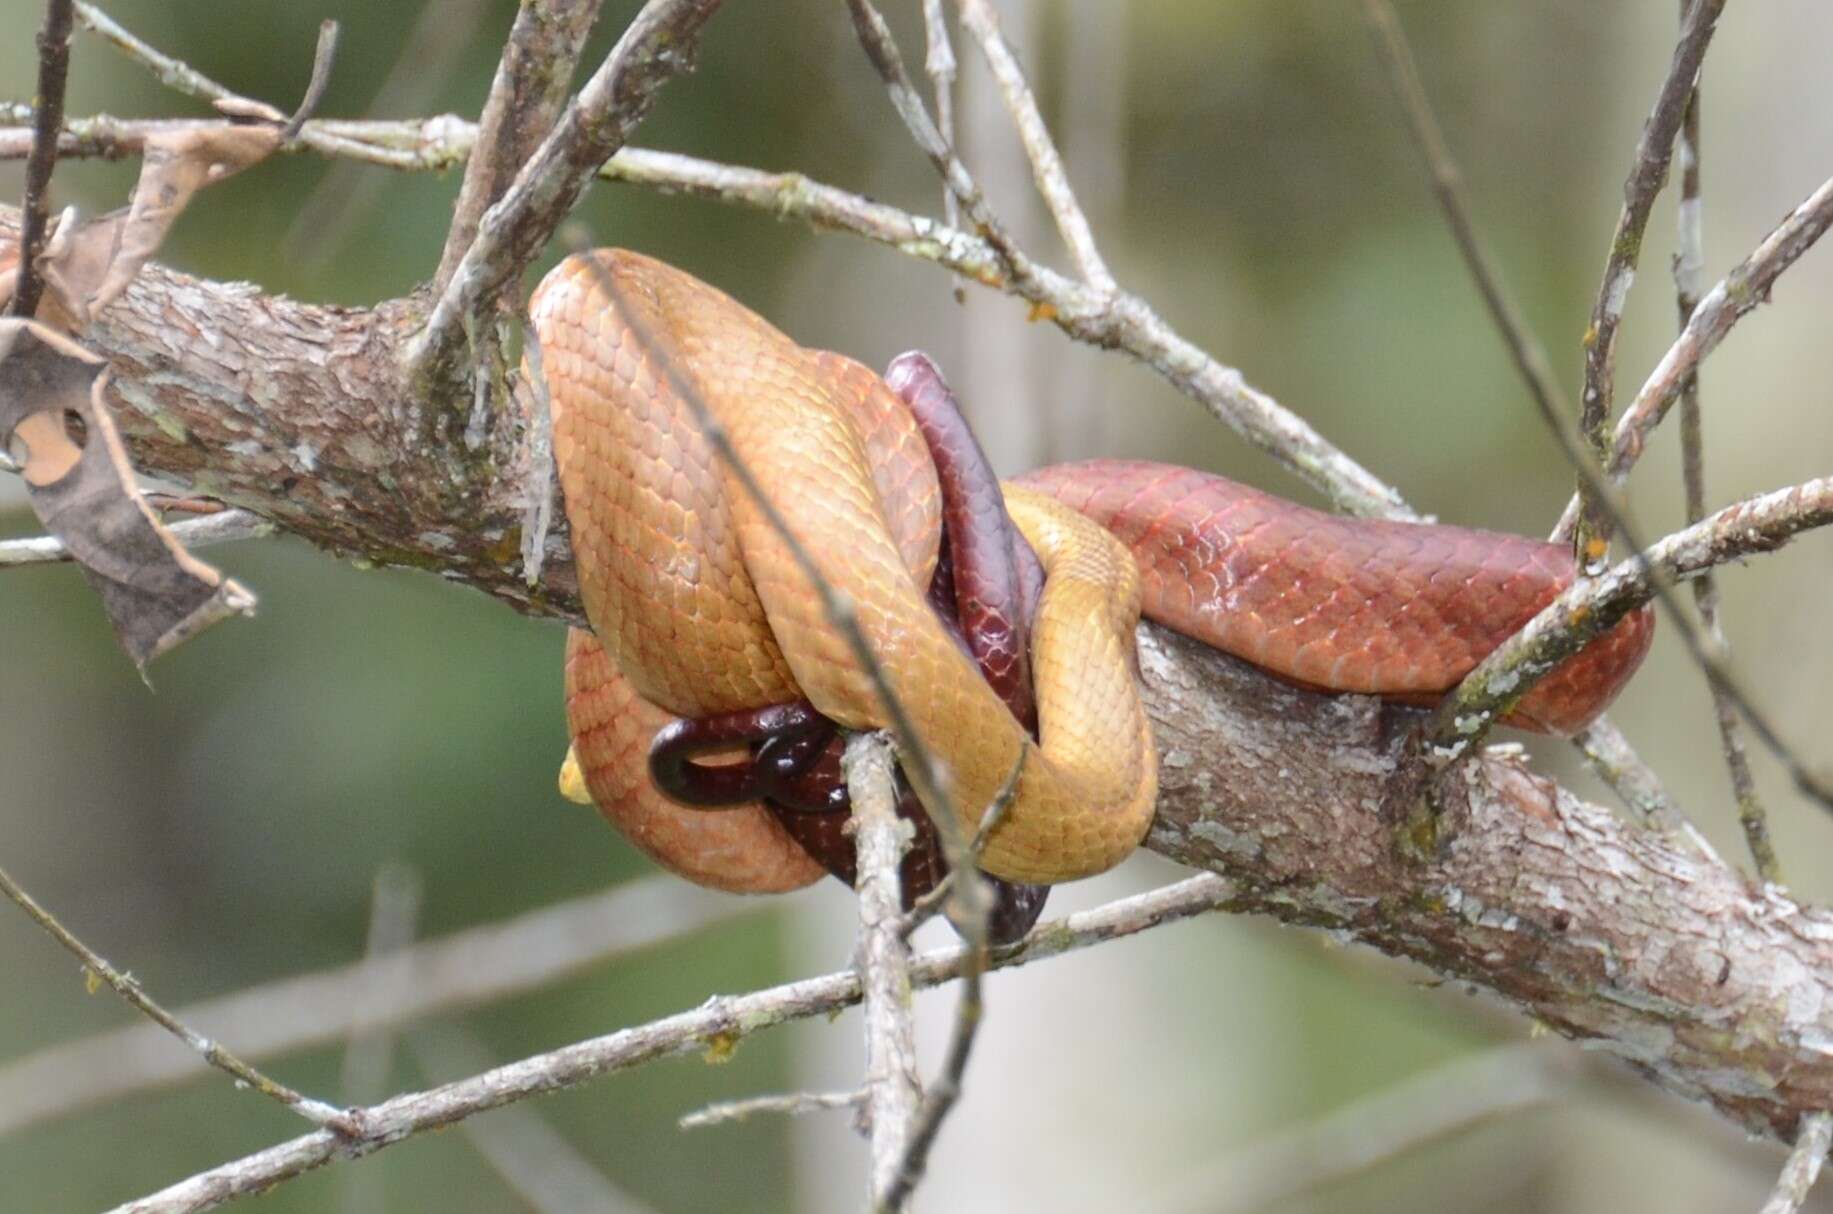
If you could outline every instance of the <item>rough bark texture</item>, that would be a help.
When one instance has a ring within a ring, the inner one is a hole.
[[[341,556],[376,564],[421,568],[472,585],[532,613],[568,616],[578,610],[564,525],[557,526],[541,583],[531,588],[523,582],[521,563],[523,427],[520,412],[502,392],[493,400],[476,450],[466,443],[467,411],[413,399],[400,368],[400,352],[425,315],[424,298],[396,299],[368,309],[317,306],[263,293],[250,285],[207,282],[152,264],[81,340],[111,362],[115,376],[110,398],[136,467],[242,506]],[[0,206],[0,259],[11,252],[18,228],[18,211]]]
[[[1665,1088],[1706,1101],[1754,1132],[1789,1140],[1802,1115],[1833,1104],[1833,914],[1801,905],[1657,834],[1633,828],[1492,751],[1464,769],[1451,795],[1452,809],[1431,862],[1405,859],[1380,811],[1405,733],[1417,716],[1361,698],[1309,695],[1150,625],[1141,630],[1141,663],[1164,762],[1159,816],[1147,845],[1178,861],[1233,877],[1245,892],[1242,908],[1341,933],[1491,992],[1563,1034],[1625,1056]],[[461,409],[436,428],[404,389],[397,354],[423,310],[415,301],[393,301],[370,311],[313,307],[152,267],[87,338],[116,368],[118,423],[140,468],[221,496],[346,557],[425,569],[472,585],[525,611],[577,620],[578,608],[563,528],[549,539],[549,560],[537,587],[523,585],[519,556],[522,440],[517,410],[499,402],[480,448],[467,450]],[[0,207],[0,247],[17,231],[17,213]]]

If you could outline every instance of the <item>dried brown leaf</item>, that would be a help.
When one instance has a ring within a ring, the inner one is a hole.
[[[124,208],[79,225],[72,212],[67,212],[39,258],[39,271],[45,287],[36,318],[63,333],[80,333],[88,327],[95,309],[92,303],[110,273],[129,214]]]
[[[151,135],[144,144],[141,172],[109,272],[94,296],[86,301],[91,314],[116,300],[157,249],[175,220],[199,189],[224,179],[264,159],[282,144],[283,134],[279,127],[263,124],[188,129]]]
[[[24,472],[30,500],[42,524],[66,546],[96,590],[124,647],[139,667],[225,615],[252,612],[254,598],[245,588],[189,554],[149,509],[135,485],[132,469],[103,399],[108,374],[105,362],[44,324],[9,317],[0,321],[0,440],[25,444]],[[70,435],[64,418],[72,413],[83,422],[88,439],[79,445]]]

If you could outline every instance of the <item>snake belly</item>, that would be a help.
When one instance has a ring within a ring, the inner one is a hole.
[[[887,709],[776,530],[723,461],[676,383],[688,384],[811,553],[821,577],[848,600],[891,688],[947,777],[948,811],[970,832],[1017,769],[1017,793],[986,841],[982,866],[1009,881],[1053,883],[1099,873],[1128,855],[1148,828],[1156,791],[1156,754],[1135,683],[1133,633],[1140,612],[1303,686],[1431,703],[1570,582],[1573,562],[1562,548],[1496,532],[1339,518],[1198,471],[1116,460],[1043,469],[1006,486],[1007,509],[1048,573],[1031,641],[1040,730],[1035,746],[923,602],[938,540],[934,472],[899,402],[872,372],[846,358],[801,347],[748,309],[688,274],[636,253],[606,249],[557,266],[530,301],[551,402],[556,454],[591,631],[568,640],[568,706],[580,776],[603,812],[665,865],[707,885],[758,892],[804,884],[820,874],[763,809],[711,813],[674,806],[653,791],[633,758],[634,717],[705,716],[803,697],[848,729],[884,728]],[[1653,633],[1647,609],[1633,614],[1556,670],[1524,699],[1508,723],[1568,733],[1598,714],[1639,664]]]

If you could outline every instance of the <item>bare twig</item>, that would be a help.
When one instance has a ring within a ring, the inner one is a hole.
[[[705,891],[670,877],[656,877],[427,941],[381,958],[280,980],[179,1009],[177,1017],[211,1036],[235,1039],[245,1058],[260,1059],[334,1042],[353,1028],[365,1032],[492,1003],[538,989],[598,965],[761,909],[758,903]],[[52,1046],[0,1066],[0,1136],[137,1093],[181,1083],[204,1074],[189,1052],[170,1048],[166,1032],[152,1024],[137,1024]]]
[[[998,17],[987,0],[958,0],[962,24],[977,40],[1001,92],[1032,167],[1034,179],[1085,282],[1099,294],[1108,295],[1117,290],[1115,281],[1098,250],[1092,231],[1071,187],[1060,156],[1051,138],[1022,69],[1002,33]]]
[[[942,1126],[961,1094],[964,1075],[984,1013],[984,974],[989,964],[986,940],[986,915],[981,915],[979,932],[971,934],[965,946],[966,954],[950,1037],[941,1068],[930,1082],[910,1128],[903,1157],[895,1162],[890,1181],[875,1209],[887,1214],[902,1210],[925,1174],[928,1158]]]
[[[1683,332],[1699,305],[1704,264],[1700,145],[1700,88],[1697,81],[1688,98],[1678,140],[1681,180],[1676,254],[1673,263],[1679,324]],[[1780,884],[1783,875],[1770,835],[1766,810],[1757,792],[1743,740],[1737,706],[1717,683],[1707,680],[1741,826],[1760,878]],[[1696,523],[1706,515],[1703,433],[1697,370],[1684,378],[1680,391],[1682,460],[1687,523]],[[1692,590],[1701,625],[1715,652],[1728,657],[1729,647],[1722,625],[1716,575],[1708,570],[1693,581]],[[1693,0],[1680,0],[1683,20]]]
[[[359,1158],[423,1132],[544,1093],[570,1087],[662,1057],[729,1047],[754,1032],[844,1008],[860,1001],[858,973],[848,970],[738,996],[714,998],[693,1010],[505,1065],[459,1082],[400,1096],[360,1112],[363,1134],[347,1140],[322,1130],[193,1176],[158,1193],[118,1207],[116,1214],[191,1214],[267,1188],[338,1158]],[[1211,873],[1042,925],[1019,943],[996,951],[992,968],[1021,965],[1218,909],[1230,902],[1235,886]],[[948,948],[920,956],[912,971],[913,985],[927,988],[957,976],[966,960],[963,948]]]
[[[312,153],[403,171],[439,171],[463,163],[475,138],[475,126],[450,115],[432,119],[382,122],[312,120],[307,123],[300,140],[280,145],[277,151],[284,154]],[[59,144],[61,158],[126,159],[142,155],[147,139],[162,135],[221,129],[231,124],[221,119],[178,119],[127,120],[101,115],[66,120]],[[0,160],[23,159],[29,152],[31,131],[0,128]],[[0,120],[12,124],[30,120],[30,108],[0,100]],[[333,148],[314,147],[310,135],[338,132]]]
[[[1804,1117],[1795,1143],[1772,1193],[1761,1209],[1760,1214],[1796,1214],[1804,1205],[1818,1177],[1833,1139],[1833,1114],[1818,1112]]]
[[[271,521],[239,509],[229,509],[212,514],[184,519],[168,525],[172,534],[189,548],[274,535],[278,528]],[[0,570],[7,567],[68,561],[72,559],[64,545],[52,535],[0,541]]]
[[[288,1108],[316,1125],[331,1128],[330,1138],[362,1132],[360,1116],[306,1096],[258,1071],[219,1043],[198,1032],[155,1001],[132,975],[119,971],[75,935],[25,891],[10,875],[0,868],[0,891],[84,965],[89,981],[105,983],[132,1006],[174,1036],[207,1062],[250,1088]]]
[[[1641,820],[1642,824],[1671,838],[1684,841],[1701,855],[1717,860],[1717,854],[1705,838],[1686,817],[1661,783],[1658,776],[1631,748],[1619,729],[1607,718],[1600,718],[1573,738],[1573,742],[1591,769]]]
[[[710,1105],[680,1118],[677,1125],[684,1130],[709,1128],[747,1120],[753,1115],[764,1114],[797,1116],[816,1112],[862,1108],[866,1103],[868,1094],[862,1089],[847,1092],[829,1093],[802,1092],[758,1097]]]
[[[316,43],[313,65],[307,89],[293,115],[283,127],[283,136],[288,141],[298,138],[304,125],[315,113],[328,87],[338,40],[339,26],[336,21],[327,19],[321,23]]]
[[[49,188],[59,149],[58,133],[61,128],[69,62],[69,42],[73,26],[72,0],[46,0],[45,22],[37,38],[38,66],[31,150],[27,162],[22,214],[19,268],[10,311],[15,316],[30,317],[35,314],[43,284],[36,264],[49,234]]]
[[[952,149],[956,147],[954,107],[954,90],[958,68],[949,35],[943,0],[923,0],[923,8],[926,44],[925,70],[931,80],[938,132],[946,145]],[[950,227],[959,227],[959,201],[945,183],[942,189],[943,217]],[[956,290],[959,298],[961,287],[957,284]]]
[[[400,114],[421,111],[448,82],[452,70],[468,48],[483,19],[485,0],[423,0],[421,11],[408,32],[398,57],[366,108],[373,114]],[[334,261],[355,220],[368,214],[386,187],[386,179],[359,171],[360,160],[344,159],[332,163],[297,210],[280,245],[281,258],[294,263],[313,257],[324,263]]]
[[[639,1214],[648,1208],[618,1188],[537,1111],[526,1104],[498,1110],[486,1124],[469,1118],[458,1126],[473,1149],[534,1214]],[[453,1024],[420,1029],[409,1036],[406,1044],[428,1076],[477,1073],[488,1069],[494,1060],[483,1044],[472,1034]]]
[[[900,865],[913,831],[896,813],[895,767],[889,741],[880,734],[858,734],[847,741],[842,765],[853,804],[852,817],[858,862],[857,892],[860,933],[856,963],[860,976],[866,1046],[861,1119],[869,1135],[871,1164],[868,1173],[868,1201],[884,1205],[907,1157],[912,1126],[922,1095],[916,1057],[908,943],[899,928],[901,909]]]
[[[1669,348],[1618,422],[1608,470],[1613,483],[1622,484],[1642,453],[1646,439],[1678,397],[1685,380],[1744,316],[1769,299],[1775,281],[1833,225],[1833,179],[1827,180],[1782,221],[1743,261],[1702,297],[1678,339]],[[1570,536],[1578,508],[1576,498],[1567,508],[1554,538]]]
[[[485,320],[494,303],[543,249],[571,209],[585,185],[642,120],[660,87],[691,66],[699,35],[720,5],[720,0],[648,0],[608,56],[518,172],[508,190],[478,221],[477,235],[452,270],[422,332],[409,344],[405,360],[424,390],[443,397],[469,377],[464,362],[466,324]]]
[[[1590,447],[1594,466],[1604,467],[1609,447],[1609,420],[1612,412],[1617,331],[1638,264],[1643,237],[1654,200],[1667,182],[1672,146],[1725,0],[1693,0],[1686,10],[1670,67],[1640,136],[1624,189],[1624,204],[1615,229],[1584,343],[1586,363],[1579,428]],[[1594,487],[1581,477],[1577,493],[1583,503],[1575,546],[1587,568],[1599,564],[1608,556],[1608,523]]]
[[[930,159],[936,170],[998,259],[1003,273],[1020,282],[1029,280],[1036,271],[1033,262],[1018,249],[975,180],[930,116],[910,78],[889,26],[871,0],[846,0],[860,44],[884,84],[893,106],[921,151]]]
[[[251,107],[265,107],[265,103],[254,101],[237,93],[186,64],[155,49],[125,29],[87,0],[75,0],[76,17],[85,28],[101,37],[152,72],[161,83],[183,94],[216,104],[224,103],[240,112],[250,112]],[[367,150],[347,139],[324,130],[324,123],[305,121],[296,133],[298,142],[324,155],[367,155]],[[315,56],[315,75],[318,63],[326,58],[322,54]],[[324,47],[325,37],[321,26],[320,47]],[[276,121],[285,116],[275,113]],[[308,112],[302,104],[300,113]]]
[[[479,118],[477,143],[467,166],[434,282],[436,290],[442,290],[475,238],[482,215],[508,190],[519,170],[560,113],[588,35],[597,18],[603,0],[532,0],[521,5],[504,46],[491,88]],[[448,27],[453,20],[449,3],[431,0],[426,10],[433,22]]]
[[[1594,579],[1577,581],[1475,668],[1436,710],[1427,731],[1426,759],[1430,768],[1443,769],[1480,740],[1491,723],[1515,704],[1538,679],[1656,593],[1658,586],[1745,555],[1776,549],[1797,533],[1833,522],[1833,477],[1817,479],[1738,502],[1632,556]],[[1739,695],[1746,717],[1788,770],[1803,793],[1833,810],[1833,795],[1778,737],[1765,718]],[[1700,649],[1693,656],[1710,678],[1737,690],[1716,656]]]

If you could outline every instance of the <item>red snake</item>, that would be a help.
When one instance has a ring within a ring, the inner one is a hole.
[[[648,742],[675,717],[705,718],[803,698],[846,729],[883,728],[887,711],[773,524],[738,483],[677,384],[687,384],[810,551],[821,576],[850,602],[891,688],[947,774],[950,803],[969,832],[1017,769],[1017,795],[985,841],[984,869],[1012,881],[1059,883],[1111,868],[1137,845],[1152,818],[1157,757],[1135,684],[1133,633],[1140,613],[1306,687],[1430,704],[1559,593],[1574,574],[1566,548],[1513,535],[1444,526],[1350,519],[1309,509],[1209,474],[1154,463],[1101,461],[1042,469],[1005,485],[1006,507],[1047,571],[1029,646],[1040,727],[1034,743],[924,601],[940,538],[936,470],[905,406],[874,372],[839,355],[803,348],[719,290],[638,253],[608,250],[566,260],[538,287],[530,306],[551,401],[554,443],[590,633],[575,629],[567,645],[567,705],[574,752],[562,782],[582,783],[605,816],[669,869],[718,888],[762,893],[807,884],[823,870],[761,806],[712,813],[673,804],[649,783]],[[1507,723],[1563,734],[1598,715],[1638,667],[1652,640],[1653,615],[1644,608],[1593,642],[1529,691]]]

